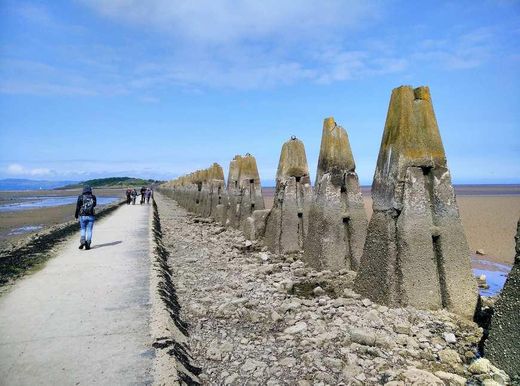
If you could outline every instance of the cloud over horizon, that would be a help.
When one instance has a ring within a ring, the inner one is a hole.
[[[329,0],[317,3],[309,0],[285,2],[270,0],[262,2],[222,0],[197,2],[160,0],[141,1],[127,0],[80,0],[86,9],[127,31],[128,37],[123,40],[125,44],[115,44],[113,38],[87,45],[84,40],[93,34],[85,26],[71,23],[59,18],[50,6],[20,4],[9,8],[12,15],[43,28],[54,26],[60,34],[69,31],[78,44],[49,46],[47,42],[42,41],[54,58],[43,61],[23,60],[8,55],[0,60],[0,92],[7,94],[48,95],[62,95],[86,97],[140,94],[143,102],[158,101],[162,91],[169,87],[199,92],[201,88],[241,90],[269,89],[302,83],[327,84],[400,73],[405,74],[408,70],[428,66],[450,71],[472,69],[485,63],[500,46],[492,28],[476,28],[469,26],[444,31],[442,38],[431,39],[420,27],[404,39],[396,40],[390,27],[382,27],[391,16],[386,2]],[[388,29],[388,34],[373,34],[379,28]]]

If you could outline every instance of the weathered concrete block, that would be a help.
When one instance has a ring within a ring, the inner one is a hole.
[[[265,233],[266,220],[270,212],[267,208],[262,210],[255,210],[252,215],[247,218],[243,227],[244,234],[247,239],[251,240],[255,240],[259,239],[263,237]]]
[[[373,214],[369,224],[364,250],[355,284],[358,292],[379,303],[395,306],[411,305],[420,308],[434,309],[443,308],[469,318],[473,316],[478,296],[477,287],[471,271],[470,254],[462,226],[442,143],[434,113],[428,88],[421,87],[414,90],[409,85],[393,89],[372,188]]]
[[[228,199],[227,206],[226,225],[231,227],[238,228],[240,223],[239,221],[240,217],[241,190],[239,185],[240,181],[240,163],[242,158],[240,155],[236,155],[230,163],[228,175],[227,186],[227,193]]]
[[[310,220],[308,231],[304,244],[304,260],[310,265],[318,269],[340,270],[345,268],[356,270],[362,255],[367,226],[367,218],[355,168],[355,164],[347,134],[345,130],[336,124],[333,118],[326,118],[324,124],[314,194],[309,213]]]
[[[517,230],[515,238],[516,242],[516,255],[512,269],[509,274],[504,287],[495,305],[495,311],[491,320],[490,333],[485,345],[485,356],[489,358],[494,364],[505,371],[515,382],[520,382],[520,277],[520,219],[517,224]]]
[[[283,145],[279,162],[276,180],[276,189],[273,206],[266,221],[266,227],[264,241],[269,248],[276,253],[288,253],[300,251],[303,247],[303,243],[307,232],[309,211],[312,194],[304,145],[301,141],[294,137]]]
[[[247,154],[241,158],[239,165],[239,177],[240,197],[241,195],[238,214],[238,222],[240,226],[240,229],[244,230],[248,217],[250,217],[255,210],[263,210],[265,206],[263,198],[260,179],[255,158],[251,154]]]

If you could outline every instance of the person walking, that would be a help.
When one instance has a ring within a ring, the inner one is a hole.
[[[150,202],[150,198],[152,197],[153,193],[151,188],[147,188],[146,192],[146,196],[147,204],[151,203]]]
[[[145,203],[146,187],[142,186],[141,190],[140,191],[141,196],[140,203],[140,204],[144,204]]]
[[[95,218],[95,211],[94,209],[97,203],[96,196],[92,192],[92,188],[88,186],[84,186],[82,194],[78,196],[75,214],[75,218],[79,220],[81,230],[80,233],[80,244],[79,249],[84,249],[89,250],[91,245],[93,225]]]
[[[132,191],[129,187],[126,191],[126,196],[127,204],[128,206],[131,202],[131,197]]]
[[[135,205],[136,202],[136,198],[138,194],[135,188],[134,188],[131,193],[132,201],[132,205]]]

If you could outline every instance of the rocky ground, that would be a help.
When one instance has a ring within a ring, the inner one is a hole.
[[[509,382],[507,375],[484,359],[476,360],[477,346],[483,332],[477,325],[444,311],[430,312],[413,309],[391,309],[361,298],[351,287],[355,273],[346,270],[339,273],[317,272],[305,266],[298,256],[275,256],[256,244],[245,239],[240,231],[224,228],[206,219],[200,219],[188,213],[169,198],[156,194],[165,245],[171,254],[169,263],[172,267],[183,319],[190,324],[190,345],[195,364],[202,368],[202,384],[244,385],[424,385],[505,384]]]

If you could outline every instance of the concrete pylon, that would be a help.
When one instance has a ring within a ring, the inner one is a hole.
[[[478,294],[470,263],[470,253],[462,226],[443,147],[431,101],[428,87],[413,88],[408,85],[393,89],[372,187],[373,209],[359,271],[355,281],[356,291],[379,303],[394,306],[412,306],[423,309],[444,309],[472,319],[475,310]]]
[[[230,163],[229,168],[227,184],[227,190],[228,198],[226,220],[225,224],[238,229],[239,225],[241,196],[240,179],[240,170],[242,157],[240,155],[236,155]]]
[[[265,206],[262,194],[261,184],[257,166],[256,159],[249,153],[244,156],[240,159],[239,182],[241,199],[240,203],[239,216],[240,229],[244,230],[247,220],[255,210],[261,210],[265,209]]]
[[[348,137],[347,132],[330,117],[324,120],[320,152],[314,194],[309,213],[310,219],[308,233],[304,243],[304,260],[310,265],[318,269],[329,269],[335,271],[346,269],[357,270],[363,249],[368,223],[358,179],[355,169],[355,164]]]
[[[309,210],[312,193],[305,150],[303,142],[293,137],[282,146],[276,179],[276,189],[273,206],[266,220],[264,242],[274,253],[290,253],[300,251],[303,247],[305,236],[307,232]]]
[[[218,163],[214,163],[208,170],[209,197],[209,216],[216,218],[218,216],[217,211],[218,213],[217,207],[222,204],[224,197],[224,190],[225,190],[223,169]]]
[[[517,229],[515,238],[516,244],[515,248],[516,254],[514,262],[503,289],[495,305],[490,327],[489,331],[489,336],[485,344],[485,350],[484,354],[497,366],[507,372],[513,381],[520,382],[520,272],[520,219],[517,224]]]

